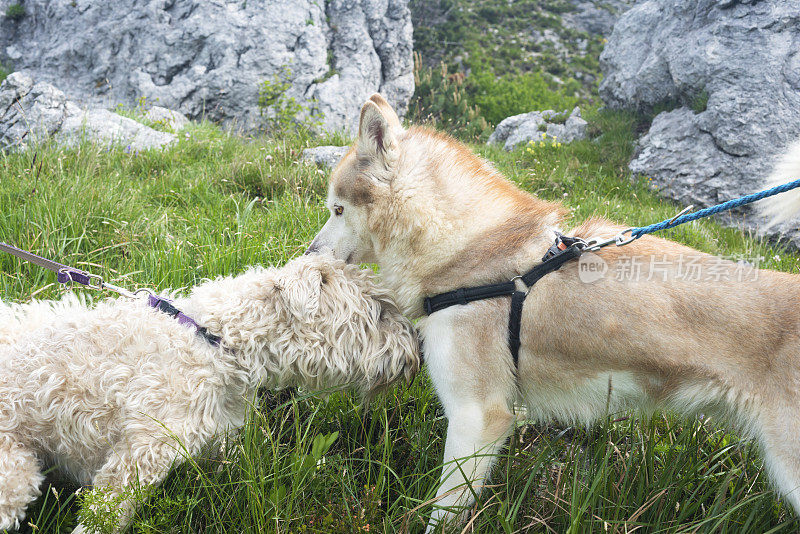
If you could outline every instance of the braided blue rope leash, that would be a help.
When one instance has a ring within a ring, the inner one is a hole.
[[[630,230],[631,236],[631,240],[637,239],[644,235],[676,226],[738,207],[744,205],[800,187],[800,179],[794,181],[759,192],[725,202],[716,206],[709,207],[696,212],[683,215],[644,227],[635,227]]]

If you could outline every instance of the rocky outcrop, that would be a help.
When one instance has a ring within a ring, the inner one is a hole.
[[[634,0],[571,0],[572,10],[563,13],[562,19],[566,27],[593,35],[600,35],[607,36],[611,33],[616,22],[620,15],[630,8]]]
[[[659,106],[676,109],[658,114],[653,121],[649,132],[640,139],[630,170],[646,175],[662,193],[683,203],[707,205],[759,190],[775,159],[791,141],[800,136],[800,4],[792,0],[698,0],[646,0],[639,3],[619,19],[601,57],[605,77],[600,89],[601,96],[609,107],[637,110],[647,112]]]
[[[162,147],[175,141],[176,134],[155,130],[136,121],[104,109],[83,109],[74,102],[67,99],[63,92],[46,82],[35,82],[31,76],[17,71],[8,76],[0,86],[0,149],[16,150],[52,139],[63,145],[70,145],[86,139],[101,144],[120,144],[130,151],[138,151]],[[180,118],[171,113],[172,120],[180,122]]]
[[[372,92],[380,91],[398,110],[405,110],[414,88],[412,68],[412,26],[406,0],[268,0],[263,2],[214,0],[133,0],[126,2],[95,2],[88,0],[24,0],[25,16],[13,19],[1,16],[13,1],[0,0],[0,62],[31,72],[39,80],[54,83],[80,104],[110,108],[120,103],[131,107],[140,97],[195,118],[205,117],[247,129],[259,127],[259,85],[266,81],[288,82],[287,97],[295,99],[310,113],[313,109],[324,114],[323,124],[327,129],[355,128],[359,106]]]
[[[332,169],[351,148],[348,146],[320,146],[304,149],[302,153],[302,160],[312,162],[326,169]]]
[[[536,111],[509,117],[500,122],[495,130],[488,139],[487,144],[503,144],[505,150],[510,151],[529,141],[564,142],[566,143],[586,138],[588,124],[580,115],[580,109],[576,107],[569,115],[550,110]]]

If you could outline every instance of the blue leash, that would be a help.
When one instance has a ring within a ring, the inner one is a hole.
[[[800,187],[800,179],[759,192],[728,201],[693,213],[685,213],[691,210],[691,206],[685,209],[675,217],[648,226],[631,228],[612,238],[605,240],[592,239],[588,241],[586,250],[595,250],[611,244],[621,246],[629,243],[647,234],[670,228],[702,218],[706,217],[744,205]],[[630,237],[624,237],[626,233],[630,233]]]
[[[800,179],[759,192],[728,201],[718,205],[703,209],[693,213],[678,216],[658,223],[643,227],[637,227],[630,230],[632,238],[637,239],[646,234],[670,228],[744,205],[800,187]]]

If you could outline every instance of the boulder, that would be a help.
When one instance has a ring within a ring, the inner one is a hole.
[[[776,159],[789,143],[800,136],[800,4],[792,0],[645,0],[639,2],[619,19],[600,58],[604,76],[599,93],[609,107],[649,112],[659,107],[670,109],[655,116],[648,133],[640,138],[630,170],[647,176],[661,193],[683,203],[708,205],[760,190]],[[747,227],[756,227],[760,221],[749,215]]]
[[[302,155],[302,160],[312,162],[326,169],[332,169],[342,158],[349,150],[350,146],[319,146],[303,150]]]
[[[374,92],[380,92],[402,113],[413,93],[412,26],[406,0],[268,0],[264,1],[132,0],[125,2],[96,2],[89,0],[24,0],[25,16],[12,19],[1,15],[14,0],[0,0],[0,62],[32,73],[36,79],[58,85],[72,100],[90,107],[112,108],[119,104],[132,107],[139,98],[178,111],[193,119],[204,117],[249,130],[260,126],[259,87],[264,81],[283,89],[287,98],[294,98],[308,114],[313,111],[324,113],[323,128],[355,130],[359,106]]]
[[[175,141],[176,135],[155,130],[135,121],[104,109],[83,109],[74,102],[67,99],[63,92],[46,82],[36,82],[31,75],[21,72],[15,72],[8,76],[0,86],[0,149],[20,149],[46,141],[51,138],[62,145],[70,145],[85,139],[104,144],[121,144],[131,151],[137,151],[162,147]]]
[[[143,117],[146,121],[160,125],[174,132],[178,131],[185,127],[190,122],[188,118],[179,112],[158,106],[154,106],[144,112]]]
[[[503,144],[505,150],[510,151],[529,141],[570,142],[586,138],[588,124],[580,115],[580,110],[577,106],[565,119],[563,113],[559,113],[552,110],[536,111],[509,117],[500,122],[489,138],[487,144]]]

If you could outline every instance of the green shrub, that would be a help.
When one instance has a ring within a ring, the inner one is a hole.
[[[709,96],[708,92],[704,89],[693,98],[690,104],[691,109],[696,113],[700,113],[706,111],[707,107]]]
[[[465,76],[461,73],[450,73],[447,66],[443,63],[438,68],[424,67],[420,55],[415,53],[415,93],[410,104],[409,116],[416,122],[432,123],[461,138],[476,139],[488,134],[490,128],[478,107],[470,104],[464,85]]]
[[[23,18],[27,14],[23,5],[19,3],[15,3],[8,6],[5,12],[5,17],[14,21],[18,21]]]
[[[295,131],[312,131],[321,126],[323,115],[319,110],[309,108],[297,102],[295,98],[286,95],[287,90],[291,88],[291,70],[285,66],[279,72],[259,84],[258,99],[258,105],[263,122],[264,130],[271,135]]]
[[[488,122],[495,125],[507,117],[536,110],[552,109],[557,110],[572,109],[578,102],[578,98],[570,95],[570,86],[554,90],[540,72],[531,72],[520,74],[510,74],[497,78],[489,70],[471,74],[470,82],[473,87],[474,101]]]
[[[418,53],[415,57],[415,76],[416,90],[411,102],[409,116],[412,120],[433,123],[464,140],[484,140],[498,123],[509,116],[536,110],[552,109],[557,110],[570,110],[580,101],[574,94],[574,87],[571,82],[555,88],[540,72],[512,73],[497,77],[488,69],[476,69],[469,75],[459,72],[451,73],[443,62],[438,68],[424,67],[421,57]]]

